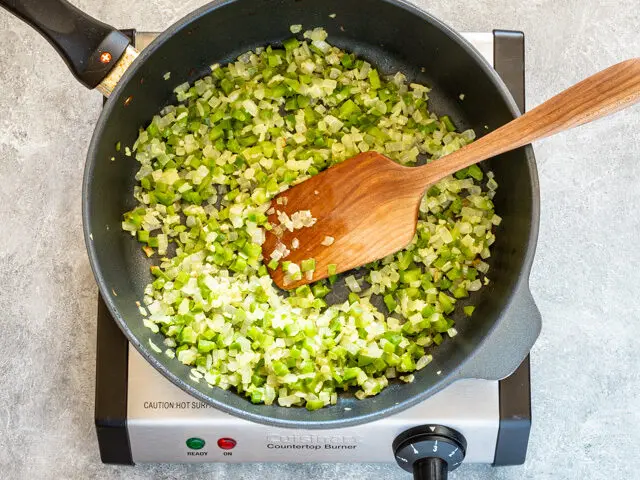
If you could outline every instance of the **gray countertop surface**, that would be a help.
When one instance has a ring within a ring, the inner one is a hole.
[[[93,421],[96,288],[84,248],[81,219],[81,180],[87,146],[100,110],[100,97],[77,84],[45,40],[5,12],[0,14],[0,479],[176,478],[254,479],[276,477],[282,480],[315,479],[410,478],[394,465],[224,465],[156,465],[129,467],[104,466],[100,461]],[[640,108],[636,107],[598,122],[535,144],[542,198],[540,238],[530,286],[543,316],[543,330],[532,352],[533,424],[527,461],[523,466],[499,468],[467,464],[450,476],[454,479],[579,479],[640,478],[640,251],[638,238],[640,234]],[[640,11],[637,0],[531,0],[460,2],[418,0],[419,4],[459,31],[489,31],[494,28],[524,30],[527,40],[527,104],[531,108],[561,89],[606,66],[640,54]],[[205,1],[75,0],[75,4],[104,21],[120,27],[160,31]]]

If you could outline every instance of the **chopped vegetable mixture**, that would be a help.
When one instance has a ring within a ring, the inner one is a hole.
[[[142,243],[145,254],[157,260],[140,309],[147,327],[164,335],[164,353],[191,367],[192,379],[225,389],[232,388],[255,403],[304,406],[311,411],[337,402],[337,392],[353,388],[358,399],[378,394],[394,377],[406,382],[432,361],[431,349],[457,333],[452,318],[457,302],[488,283],[486,262],[499,220],[491,200],[498,185],[492,175],[473,165],[430,188],[421,203],[416,235],[408,248],[356,271],[285,292],[279,290],[268,275],[267,264],[274,269],[274,260],[261,250],[272,196],[362,151],[375,150],[405,165],[441,157],[474,140],[474,131],[457,132],[451,119],[427,111],[429,88],[409,82],[401,72],[388,78],[366,61],[328,44],[326,31],[318,28],[284,41],[282,47],[265,47],[244,54],[228,66],[212,65],[210,76],[175,88],[179,104],[166,107],[141,133],[131,149],[140,165],[134,194],[139,206],[125,215],[122,227]],[[343,281],[350,292],[346,300],[328,306],[327,295]],[[316,267],[311,258],[301,266],[285,265],[303,274]],[[474,306],[464,305],[464,313],[471,317]],[[323,244],[334,242],[329,231]]]

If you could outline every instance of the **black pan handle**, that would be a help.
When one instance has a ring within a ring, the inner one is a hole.
[[[76,78],[88,88],[94,88],[102,81],[116,64],[125,51],[130,42],[129,38],[114,28],[95,19],[78,9],[65,0],[0,0],[0,5],[33,27],[51,43],[65,61]]]
[[[532,296],[529,288],[527,276],[523,276],[510,303],[502,313],[503,318],[469,359],[465,363],[457,374],[457,378],[475,378],[491,380],[500,380],[512,374],[520,365],[529,353],[539,335],[542,325],[541,316]]]

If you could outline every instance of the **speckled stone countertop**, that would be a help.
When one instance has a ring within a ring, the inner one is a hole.
[[[252,479],[275,478],[282,480],[317,479],[410,478],[394,465],[283,464],[104,466],[100,461],[93,421],[96,288],[83,244],[81,218],[81,180],[87,146],[100,109],[100,96],[79,86],[44,39],[0,9],[0,479],[179,478]],[[467,464],[450,476],[454,479],[640,479],[640,272],[640,215],[640,107],[636,107],[594,124],[536,143],[542,197],[542,214],[539,244],[530,284],[543,317],[544,327],[532,354],[533,426],[526,465],[499,469]],[[417,0],[419,4],[459,31],[488,31],[495,28],[524,30],[527,40],[527,104],[531,108],[563,88],[608,65],[640,54],[640,11],[637,0],[488,0],[473,2]],[[204,2],[200,0],[74,0],[75,4],[107,23],[149,31],[163,29]]]

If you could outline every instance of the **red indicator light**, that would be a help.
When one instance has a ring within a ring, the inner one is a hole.
[[[217,444],[221,449],[225,450],[229,450],[233,449],[236,445],[237,443],[234,439],[230,438],[222,438],[218,439]]]

